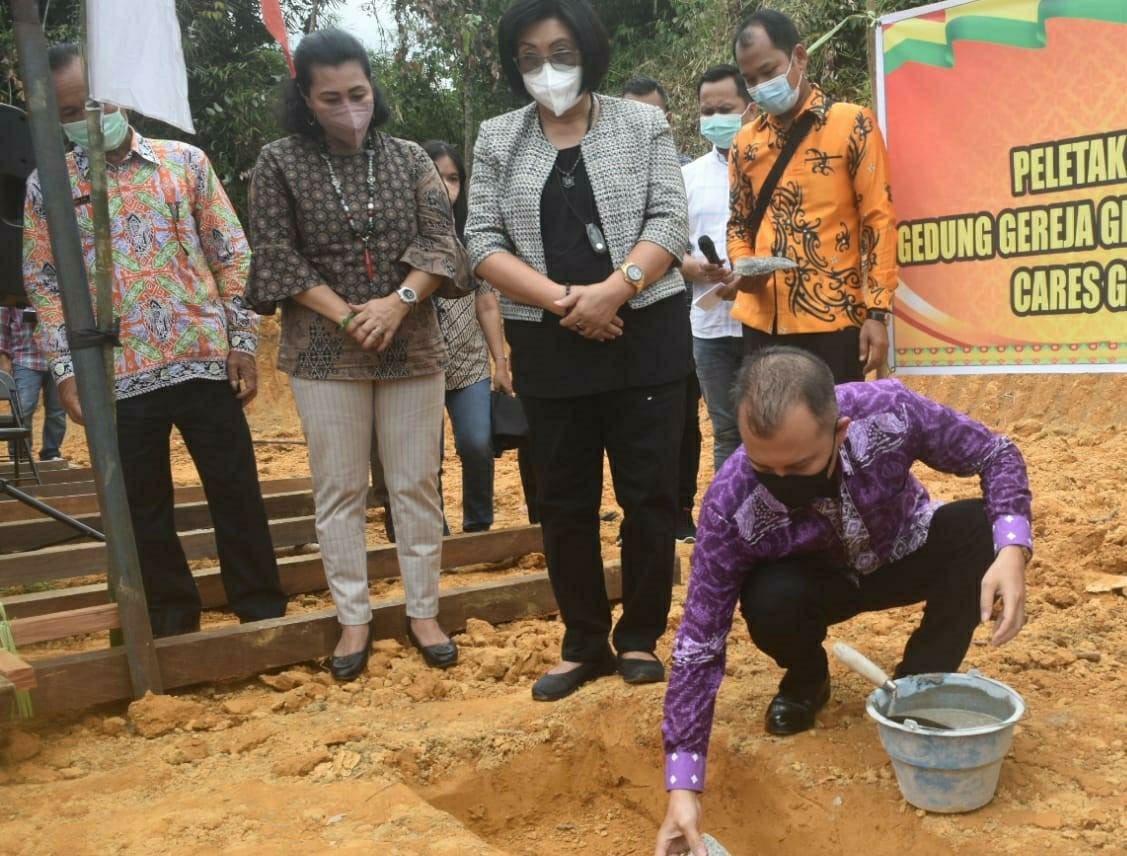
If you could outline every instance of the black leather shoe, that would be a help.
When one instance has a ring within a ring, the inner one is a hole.
[[[617,658],[617,669],[626,684],[636,684],[659,683],[665,680],[665,672],[663,664],[658,659],[648,659],[626,658],[620,653]]]
[[[423,646],[413,631],[409,617],[406,625],[408,639],[415,648],[419,650],[428,666],[444,669],[454,666],[458,660],[458,650],[456,644],[451,640],[431,646]]]
[[[371,627],[369,624],[365,644],[361,650],[354,653],[342,656],[332,656],[330,662],[330,671],[336,681],[347,682],[354,680],[366,671],[371,648]]]
[[[605,658],[592,662],[587,662],[568,672],[560,674],[546,674],[536,681],[532,688],[532,696],[535,701],[557,701],[574,693],[579,687],[588,682],[615,673],[615,660],[608,654]]]
[[[767,708],[765,720],[766,731],[770,734],[778,736],[790,736],[814,727],[816,713],[826,704],[830,697],[830,681],[828,676],[813,698],[801,698],[789,697],[780,693],[775,696]]]

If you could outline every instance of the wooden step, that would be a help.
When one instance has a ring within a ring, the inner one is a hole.
[[[196,633],[160,639],[155,642],[164,688],[170,690],[206,683],[249,678],[263,671],[316,660],[330,654],[340,634],[335,608],[260,622],[231,625]],[[38,686],[31,692],[36,717],[48,717],[106,703],[126,701],[133,696],[124,647],[33,660]],[[445,592],[440,598],[439,621],[448,633],[463,631],[470,617],[496,624],[553,614],[557,609],[547,574],[540,573]],[[403,599],[373,604],[373,639],[403,638],[406,619]],[[614,561],[605,567],[607,593],[614,600],[621,598],[621,565]],[[8,713],[0,709],[0,718]]]
[[[0,552],[15,552],[33,550],[60,543],[69,538],[78,538],[72,543],[91,542],[67,525],[46,516],[36,520],[0,523]],[[312,491],[299,491],[288,493],[264,495],[264,504],[269,518],[284,518],[313,515],[314,511]],[[212,521],[209,507],[206,501],[178,504],[175,509],[175,521],[178,532],[212,528]],[[100,531],[102,527],[101,515],[97,513],[77,515],[76,519]]]
[[[20,487],[24,492],[43,500],[57,510],[70,515],[97,513],[99,509],[94,481],[70,485],[51,485],[39,487]],[[0,493],[0,522],[40,519],[43,515],[22,503]],[[312,486],[310,478],[289,478],[261,482],[262,495],[310,490]],[[173,501],[178,505],[187,503],[204,501],[206,498],[202,486],[176,487]]]
[[[98,542],[51,547],[28,552],[0,555],[0,588],[66,579],[73,577],[106,572],[106,548]],[[314,516],[303,516],[270,521],[270,535],[275,548],[287,547],[316,542]],[[188,560],[211,559],[217,556],[214,529],[206,529],[181,533],[179,537]]]
[[[452,536],[443,540],[440,568],[446,570],[476,564],[490,563],[543,551],[543,537],[539,525]],[[5,610],[15,626],[18,620],[102,606],[110,602],[106,584],[94,584],[4,597]],[[279,573],[284,592],[288,595],[325,591],[327,587],[321,556],[317,554],[279,559]],[[395,578],[400,575],[396,547],[387,545],[368,549],[368,575],[370,581]],[[226,605],[227,601],[218,568],[209,568],[194,573],[204,608],[218,608]]]
[[[10,683],[17,690],[25,690],[34,688],[37,684],[37,678],[33,666],[17,656],[4,649],[0,649],[0,676]]]

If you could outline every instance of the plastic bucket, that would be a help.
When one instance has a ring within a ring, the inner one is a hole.
[[[995,793],[1003,760],[1012,743],[1014,725],[1024,716],[1025,705],[1021,696],[1005,684],[988,678],[973,670],[968,673],[930,674],[897,679],[898,700],[895,714],[911,716],[913,709],[926,717],[928,711],[966,712],[968,719],[986,720],[988,724],[944,730],[925,729],[913,723],[898,723],[885,718],[891,699],[885,690],[877,689],[867,698],[866,711],[877,723],[882,744],[891,758],[901,793],[911,805],[931,812],[954,813],[971,811],[990,803]]]

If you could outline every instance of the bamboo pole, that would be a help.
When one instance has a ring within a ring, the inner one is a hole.
[[[71,348],[81,406],[85,415],[85,429],[95,471],[95,481],[107,539],[109,574],[120,610],[132,692],[137,698],[149,691],[161,692],[162,684],[139,566],[112,415],[113,405],[104,359],[95,348]],[[58,110],[47,60],[47,45],[39,19],[36,0],[12,0],[13,21],[21,73],[26,92],[30,127],[47,217],[67,331],[93,329],[94,320],[80,237],[71,196],[71,188],[58,120]]]
[[[114,320],[113,305],[113,251],[109,212],[107,166],[102,120],[104,115],[103,106],[98,102],[87,100],[86,117],[89,140],[88,149],[95,248],[95,302],[98,327],[103,330],[112,329]],[[112,345],[106,344],[102,350],[110,392],[111,414],[115,420],[114,349]],[[83,70],[88,86],[90,79],[86,45],[90,31],[87,0],[81,0],[81,18],[84,37],[81,41]]]

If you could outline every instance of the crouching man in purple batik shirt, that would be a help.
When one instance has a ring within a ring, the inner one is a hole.
[[[658,838],[655,854],[707,853],[697,829],[716,694],[724,674],[726,641],[738,600],[753,642],[786,671],[765,716],[768,733],[787,736],[809,728],[831,692],[824,643],[828,627],[861,613],[926,602],[923,620],[910,638],[895,676],[958,670],[978,623],[990,620],[998,597],[1002,604],[991,642],[1000,646],[1014,637],[1024,624],[1024,571],[1031,552],[1031,497],[1023,458],[1014,444],[967,417],[919,395],[893,380],[835,386],[828,367],[806,351],[774,346],[750,356],[738,376],[736,391],[743,452],[732,456],[718,474],[703,502],[684,618],[676,638],[663,727],[669,809]],[[917,460],[945,473],[980,477],[984,498],[944,504],[932,501],[910,470]]]

